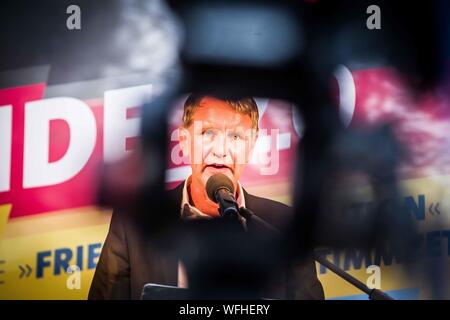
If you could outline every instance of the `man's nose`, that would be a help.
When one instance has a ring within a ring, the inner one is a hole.
[[[223,134],[218,134],[215,138],[213,144],[213,148],[212,150],[214,155],[219,158],[222,158],[226,156],[226,140]]]

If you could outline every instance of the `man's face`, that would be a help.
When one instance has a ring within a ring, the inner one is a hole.
[[[256,129],[252,130],[252,121],[249,115],[246,115],[235,110],[228,104],[224,101],[210,97],[204,97],[194,111],[192,122],[187,131],[180,130],[180,144],[184,155],[189,157],[192,170],[192,179],[195,180],[205,186],[208,178],[217,173],[222,173],[229,177],[236,188],[239,179],[242,172],[249,160],[257,137]]]

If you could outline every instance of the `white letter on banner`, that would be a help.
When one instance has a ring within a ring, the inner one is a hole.
[[[10,190],[11,163],[12,136],[12,108],[11,104],[6,106],[0,106],[0,192],[6,192]]]
[[[137,107],[141,107],[143,103],[149,101],[152,91],[152,85],[139,86],[114,90],[106,91],[104,95],[104,158],[106,162],[110,162],[118,160],[127,154],[126,145],[126,138],[131,137],[136,137],[139,133],[139,126],[140,120],[136,118],[127,119],[126,113],[128,108]]]
[[[47,186],[61,183],[70,179],[80,172],[83,167],[87,162],[93,151],[96,141],[96,123],[94,115],[88,105],[77,99],[66,97],[61,97],[25,103],[25,124],[24,145],[23,188],[29,188]],[[49,138],[50,120],[63,120],[68,124],[70,131],[70,139],[67,151],[63,157],[57,161],[49,163]]]

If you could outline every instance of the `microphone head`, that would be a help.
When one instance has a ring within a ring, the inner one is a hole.
[[[215,197],[216,191],[222,188],[229,189],[230,193],[234,194],[234,187],[232,182],[226,175],[219,173],[215,174],[209,178],[206,184],[206,191],[208,196],[213,202],[217,203],[217,201]]]

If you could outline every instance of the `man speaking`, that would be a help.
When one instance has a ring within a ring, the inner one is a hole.
[[[259,117],[257,105],[252,98],[237,100],[222,100],[208,96],[191,95],[185,102],[181,128],[179,128],[179,143],[184,156],[188,158],[193,173],[176,188],[168,192],[168,196],[175,204],[174,210],[179,210],[181,219],[206,219],[219,216],[219,205],[210,199],[206,190],[207,181],[212,176],[220,173],[229,178],[235,192],[234,197],[239,207],[247,208],[275,227],[281,227],[292,215],[291,208],[282,203],[248,194],[238,180],[250,158],[258,136],[258,125]],[[139,299],[144,285],[148,282],[183,287],[189,287],[182,264],[174,259],[167,259],[146,243],[132,225],[113,212],[110,228],[101,253],[89,293],[89,299]],[[310,259],[302,265],[297,265],[294,271],[295,279],[289,279],[289,288],[294,291],[285,296],[300,299],[324,299],[323,289],[317,278],[314,260]]]

